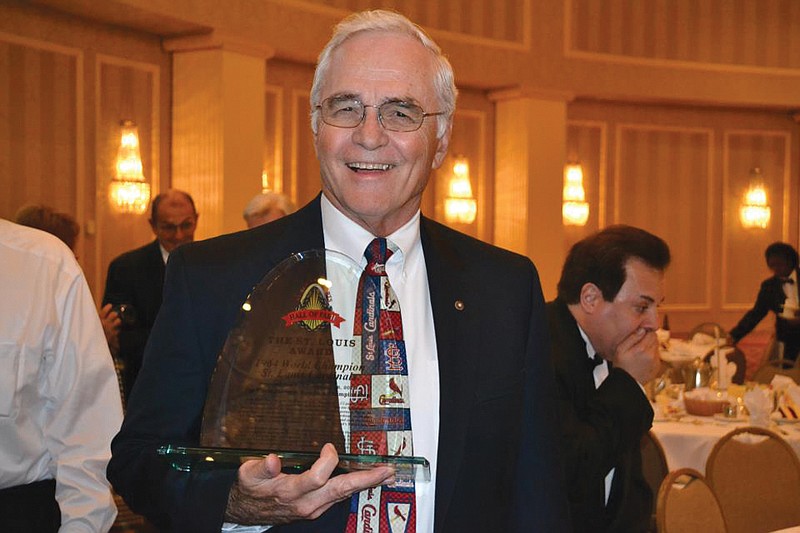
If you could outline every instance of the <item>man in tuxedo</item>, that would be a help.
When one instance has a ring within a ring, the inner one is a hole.
[[[798,252],[791,245],[781,242],[774,242],[765,249],[765,257],[768,268],[773,272],[773,276],[762,282],[754,305],[740,320],[729,334],[734,344],[753,330],[770,311],[775,313],[775,336],[777,341],[783,344],[783,359],[796,360],[800,349],[800,324],[798,296]]]
[[[109,478],[133,509],[146,515],[164,531],[219,531],[225,523],[278,532],[343,532],[359,500],[396,481],[390,467],[333,475],[341,450],[325,443],[310,470],[299,474],[283,474],[278,456],[244,462],[236,471],[176,472],[152,453],[162,443],[197,445],[208,385],[219,353],[246,297],[263,276],[293,252],[325,248],[358,258],[376,237],[385,237],[398,247],[384,267],[402,311],[402,327],[407,357],[414,453],[431,461],[431,482],[415,484],[414,509],[403,531],[430,532],[509,531],[516,485],[532,497],[524,503],[529,521],[522,530],[568,531],[568,516],[558,446],[554,381],[547,351],[544,305],[537,272],[529,259],[488,245],[442,226],[420,214],[421,196],[432,171],[442,163],[450,137],[456,94],[452,69],[434,41],[402,15],[385,11],[356,13],[340,23],[320,56],[311,92],[312,128],[321,169],[322,194],[297,212],[257,228],[182,247],[174,252],[167,269],[162,312],[156,322],[122,430],[113,443]],[[530,415],[523,420],[523,398],[529,403]],[[374,530],[386,532],[386,520]]]
[[[559,398],[568,491],[574,532],[640,532],[648,530],[652,507],[652,494],[642,474],[640,440],[652,425],[653,412],[642,385],[657,375],[660,365],[655,331],[659,324],[657,307],[663,298],[664,271],[670,260],[670,251],[663,240],[641,229],[621,225],[609,227],[575,244],[566,259],[558,286],[558,296],[547,308]]]
[[[193,241],[198,217],[192,197],[188,193],[178,190],[168,190],[153,198],[149,223],[156,238],[153,242],[118,256],[109,265],[103,302],[104,310],[111,304],[111,310],[121,318],[118,333],[118,350],[116,354],[112,345],[112,354],[123,362],[122,380],[124,399],[128,398],[139,371],[145,346],[161,305],[165,266],[169,254],[179,246]]]

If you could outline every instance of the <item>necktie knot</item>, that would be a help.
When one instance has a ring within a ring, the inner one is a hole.
[[[385,264],[392,255],[394,251],[390,248],[389,243],[386,238],[375,238],[370,243],[365,250],[364,255],[367,260],[367,264],[366,269],[369,274],[375,276],[379,276],[385,274]]]
[[[587,364],[592,371],[603,362],[603,359],[601,355],[596,353],[593,357],[591,357],[587,358]]]

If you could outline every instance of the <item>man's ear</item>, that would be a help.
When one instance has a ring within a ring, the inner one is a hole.
[[[588,314],[592,314],[603,300],[603,295],[601,290],[594,283],[585,283],[581,289],[579,301],[581,307],[584,312]]]
[[[452,129],[452,120],[448,125],[445,133],[442,137],[438,139],[436,151],[431,165],[432,169],[438,169],[444,161],[449,145]]]

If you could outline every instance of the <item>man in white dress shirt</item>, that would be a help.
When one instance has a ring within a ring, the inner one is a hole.
[[[107,532],[113,523],[116,511],[105,470],[110,454],[109,443],[121,424],[122,413],[118,382],[103,331],[84,276],[73,254],[66,245],[50,234],[0,219],[0,328],[0,531],[7,533],[50,532]]]

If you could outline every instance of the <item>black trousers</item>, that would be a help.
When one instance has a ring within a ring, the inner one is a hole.
[[[59,507],[55,497],[55,480],[46,480],[0,490],[0,531],[7,533],[56,533],[60,526],[61,520]]]

